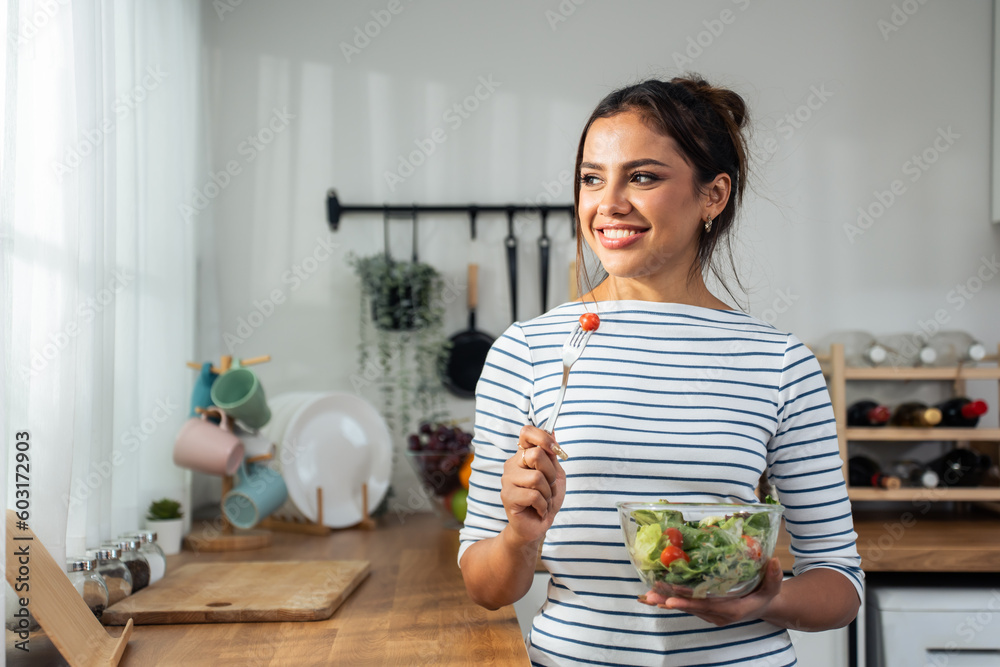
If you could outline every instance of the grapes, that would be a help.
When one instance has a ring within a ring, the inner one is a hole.
[[[413,454],[414,466],[424,483],[439,497],[447,496],[461,486],[459,475],[463,464],[470,451],[472,435],[457,427],[450,427],[445,424],[432,424],[424,422],[420,425],[418,434],[410,434],[407,439],[407,447]]]

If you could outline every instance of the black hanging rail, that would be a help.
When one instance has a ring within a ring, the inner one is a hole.
[[[479,213],[502,213],[512,215],[517,213],[536,214],[546,217],[551,213],[566,213],[569,217],[571,232],[575,237],[575,222],[574,207],[568,204],[562,205],[471,205],[347,205],[341,204],[334,189],[328,189],[327,194],[327,212],[329,225],[332,231],[338,231],[341,215],[353,213],[381,213],[385,217],[401,217],[410,218],[419,213],[463,213],[469,216],[471,238],[476,239],[476,218]]]

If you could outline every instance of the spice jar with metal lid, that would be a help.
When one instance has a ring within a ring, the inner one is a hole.
[[[150,566],[150,584],[154,583],[164,576],[166,569],[166,557],[163,551],[157,543],[157,535],[155,531],[141,530],[127,533],[122,536],[125,539],[134,539],[140,542],[139,552],[146,558]]]
[[[97,570],[97,559],[75,557],[66,560],[66,570],[71,582],[99,621],[109,602],[108,590],[102,576]]]
[[[118,549],[120,559],[130,571],[132,582],[132,595],[146,587],[150,581],[150,564],[139,551],[140,543],[134,539],[119,538],[102,544],[102,547],[112,546]]]
[[[133,584],[130,570],[120,558],[119,549],[109,546],[87,551],[87,557],[97,559],[97,569],[104,579],[108,592],[110,606],[131,594]]]

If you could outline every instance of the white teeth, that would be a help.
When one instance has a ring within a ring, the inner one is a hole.
[[[610,228],[602,230],[604,235],[608,238],[613,239],[625,238],[630,237],[636,234],[636,231],[623,229],[613,229]]]

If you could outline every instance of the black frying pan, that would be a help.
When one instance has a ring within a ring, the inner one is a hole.
[[[453,335],[450,340],[451,345],[443,381],[446,388],[458,397],[474,398],[476,386],[484,366],[487,355],[494,342],[493,338],[485,333],[475,329],[475,314],[478,296],[478,265],[470,263],[468,267],[468,299],[469,321],[468,330]]]

